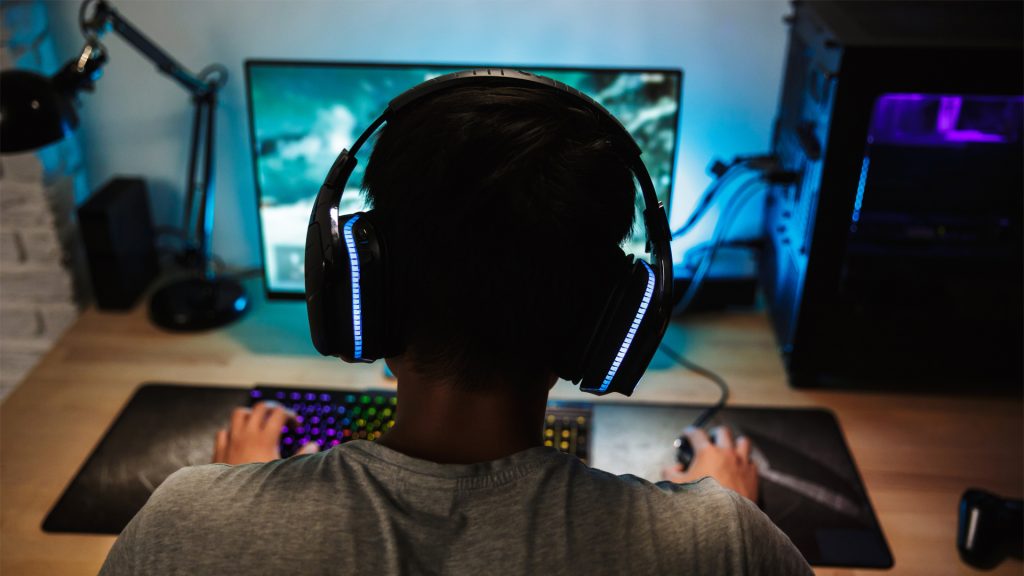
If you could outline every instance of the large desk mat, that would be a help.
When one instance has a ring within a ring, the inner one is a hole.
[[[888,568],[894,563],[835,416],[823,409],[738,408],[723,409],[716,421],[752,439],[761,477],[761,503],[763,510],[792,540],[812,565]],[[118,534],[163,480],[180,467],[211,462],[214,434],[227,423],[233,408],[247,403],[248,389],[160,384],[140,385],[42,524],[45,531]],[[627,401],[592,403],[591,465],[616,474],[632,474],[654,482],[661,480],[661,470],[675,462],[673,442],[703,408],[697,406],[631,403]],[[551,402],[555,405],[571,406],[584,404],[575,402]]]

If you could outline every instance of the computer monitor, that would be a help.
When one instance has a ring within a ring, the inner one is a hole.
[[[393,97],[425,80],[454,71],[488,66],[247,60],[246,77],[251,137],[266,292],[269,298],[301,298],[304,291],[304,242],[309,216],[315,196],[334,159],[343,148],[347,148],[384,109]],[[682,70],[634,69],[519,67],[534,73],[545,75],[581,90],[611,111],[637,140],[660,199],[668,210],[672,188],[680,113]],[[373,139],[366,145],[342,199],[341,213],[350,213],[366,209],[361,191],[362,175]],[[636,226],[634,235],[624,245],[625,250],[639,254],[643,252],[642,226]],[[637,196],[638,217],[643,201]]]

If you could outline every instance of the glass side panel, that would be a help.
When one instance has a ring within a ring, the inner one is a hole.
[[[1011,143],[1020,140],[1024,96],[939,95],[934,94],[892,93],[881,96],[876,102],[869,134],[869,143],[914,145],[919,146],[957,146],[968,143]]]

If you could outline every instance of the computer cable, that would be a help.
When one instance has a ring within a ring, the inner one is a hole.
[[[761,189],[762,179],[746,181],[740,186],[723,209],[708,247],[699,247],[707,252],[703,257],[682,300],[677,308],[677,312],[685,311],[689,307],[707,274],[716,253],[721,246],[728,230],[743,206]],[[702,428],[725,406],[729,396],[728,385],[722,377],[710,370],[694,363],[662,343],[658,348],[683,367],[714,382],[722,392],[718,402],[702,411],[690,426]],[[675,446],[682,454],[688,444],[684,436],[680,436],[675,442]],[[688,466],[688,459],[680,457],[680,462]]]
[[[694,245],[689,248],[684,255],[681,265],[684,270],[692,272],[698,268],[703,257],[711,248],[713,244],[709,241]],[[721,243],[718,248],[719,254],[724,250],[760,251],[764,245],[763,240],[757,236],[753,238],[745,238],[726,240]]]
[[[680,228],[673,232],[672,240],[687,235],[707,212],[719,191],[733,179],[752,171],[762,174],[778,172],[778,164],[773,155],[740,155],[727,164],[719,160],[715,160],[708,170],[715,178],[706,188],[687,221]]]
[[[686,222],[671,234],[673,241],[689,233],[708,211],[719,191],[733,179],[747,173],[747,161],[737,159],[727,165],[716,161],[710,171],[717,176],[706,188]]]
[[[722,210],[710,241],[696,246],[690,249],[705,252],[686,292],[677,308],[677,313],[685,311],[689,307],[707,274],[717,251],[722,247],[726,234],[745,204],[758,192],[771,185],[789,185],[795,183],[798,178],[793,172],[779,170],[776,162],[770,157],[756,157],[756,168],[760,172],[759,177],[747,181],[738,187]],[[720,375],[689,360],[662,342],[658,348],[681,366],[713,382],[719,387],[721,394],[717,402],[700,413],[690,426],[703,429],[727,403],[729,396],[728,384]],[[684,434],[674,442],[678,453],[677,457],[684,467],[688,466],[692,453],[684,459],[683,454],[687,449],[688,442]],[[755,162],[753,158],[748,164]]]
[[[709,380],[718,386],[720,390],[720,396],[717,402],[701,412],[690,426],[702,428],[726,405],[730,394],[728,385],[724,378],[712,371],[689,360],[663,342],[658,346],[662,352],[676,363],[690,371]]]
[[[709,271],[715,256],[735,218],[749,199],[753,197],[755,193],[762,190],[763,181],[760,179],[750,180],[741,185],[732,196],[722,211],[712,236],[711,243],[692,278],[690,283],[680,302],[675,309],[675,314],[680,314],[686,311],[692,303]]]
[[[713,382],[720,389],[720,396],[717,402],[701,411],[692,423],[674,440],[673,445],[676,450],[676,459],[682,466],[683,471],[687,469],[694,456],[693,447],[686,435],[685,430],[691,428],[705,429],[709,423],[727,403],[729,398],[729,387],[724,378],[712,371],[689,360],[662,342],[659,346],[660,350],[681,366]]]

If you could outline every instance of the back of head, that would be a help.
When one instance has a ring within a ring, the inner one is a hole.
[[[386,231],[398,292],[406,348],[404,364],[426,378],[479,389],[546,381],[570,343],[580,341],[588,317],[598,314],[624,264],[618,245],[632,230],[635,196],[633,174],[613,148],[601,118],[581,103],[552,91],[524,88],[466,87],[448,90],[405,107],[382,129],[366,170],[364,184],[377,221]]]

